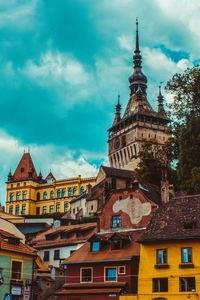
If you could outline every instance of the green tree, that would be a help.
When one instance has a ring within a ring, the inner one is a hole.
[[[169,106],[168,104],[171,119],[173,120],[172,127],[174,142],[173,148],[174,158],[177,159],[177,165],[176,169],[179,189],[184,190],[189,194],[200,193],[199,175],[200,169],[200,98],[200,70],[199,66],[194,66],[196,67],[186,69],[182,74],[175,74],[168,82],[165,90],[173,95],[173,101]]]

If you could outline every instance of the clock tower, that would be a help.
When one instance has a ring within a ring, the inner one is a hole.
[[[147,87],[147,78],[142,71],[142,59],[139,47],[138,22],[136,19],[136,42],[133,60],[133,73],[129,78],[130,97],[123,116],[121,118],[121,107],[119,97],[116,107],[115,117],[112,126],[108,131],[108,142],[109,146],[108,155],[111,167],[132,170],[136,169],[139,161],[137,155],[140,150],[144,140],[155,139],[161,145],[165,143],[171,135],[168,132],[168,124],[170,121],[165,112],[163,104],[163,97],[159,86],[159,94],[157,98],[158,104],[158,111],[154,111],[147,99],[146,91]]]

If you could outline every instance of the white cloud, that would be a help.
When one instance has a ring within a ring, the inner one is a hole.
[[[38,63],[37,63],[32,60],[27,61],[25,68],[21,71],[30,77],[37,80],[42,85],[51,85],[53,81],[60,82],[58,81],[63,81],[69,84],[74,85],[85,85],[89,82],[90,78],[90,74],[86,71],[81,63],[75,59],[66,54],[58,52],[54,53],[49,51],[44,54],[42,54],[40,59]]]
[[[37,6],[38,0],[34,0],[26,1],[22,0],[19,4],[19,1],[14,0],[4,1],[6,0],[1,0],[0,3],[0,27],[10,27],[19,28],[23,30],[26,30],[33,26],[33,18],[35,14],[35,10]]]
[[[133,51],[133,36],[129,36],[123,35],[121,37],[120,35],[117,39],[119,44],[121,48],[129,51]]]

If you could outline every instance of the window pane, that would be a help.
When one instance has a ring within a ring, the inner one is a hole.
[[[92,274],[91,269],[82,269],[82,280],[83,282],[87,282],[92,280]]]
[[[160,249],[158,250],[157,251],[157,264],[167,264],[167,249]]]
[[[106,269],[106,280],[109,281],[116,281],[116,268],[110,268]]]
[[[12,264],[12,279],[21,279],[21,269],[22,263],[17,261],[13,261]]]
[[[92,251],[99,251],[100,245],[100,243],[98,242],[93,242],[92,245]]]

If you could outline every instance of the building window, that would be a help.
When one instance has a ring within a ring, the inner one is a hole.
[[[62,189],[62,197],[65,197],[65,189]]]
[[[117,279],[117,269],[115,268],[105,268],[105,280],[108,281],[116,281]]]
[[[68,194],[70,195],[68,196],[72,196],[72,188],[69,188]]]
[[[168,292],[168,278],[153,278],[153,292]]]
[[[100,242],[92,242],[92,249],[90,250],[95,251],[99,251],[100,249]]]
[[[13,214],[13,207],[10,207],[9,210],[9,214]]]
[[[43,198],[44,200],[47,199],[47,192],[45,191],[43,195]]]
[[[49,251],[44,251],[44,261],[49,261]]]
[[[45,206],[43,206],[43,214],[46,214],[47,212],[47,207]]]
[[[65,212],[69,211],[68,210],[68,205],[69,207],[68,203],[65,203],[64,206]]]
[[[93,205],[91,205],[91,212],[93,209]]]
[[[54,191],[51,191],[50,193],[50,197],[51,199],[54,198]]]
[[[121,275],[126,273],[126,267],[124,266],[119,266],[118,269],[118,274],[122,274]]]
[[[40,193],[38,191],[37,196],[37,200],[40,200]]]
[[[12,192],[10,195],[10,201],[13,201],[14,198],[14,194]]]
[[[22,208],[22,215],[25,215],[26,209],[26,205],[23,205]]]
[[[57,204],[56,207],[56,212],[60,212],[60,204]]]
[[[19,215],[19,206],[17,206],[16,209],[16,215]]]
[[[181,292],[190,291],[195,291],[195,277],[180,277],[179,280],[180,286],[180,290]]]
[[[77,187],[73,188],[73,195],[76,195],[77,189],[75,188]]]
[[[157,264],[167,264],[167,249],[158,249],[157,252]]]
[[[17,195],[17,200],[20,200],[20,192],[18,192]]]
[[[192,263],[192,248],[190,247],[188,248],[182,248],[181,251],[181,259],[182,263]]]
[[[59,260],[60,258],[60,250],[54,250],[54,260]]]
[[[59,189],[57,192],[57,197],[60,198],[61,196],[61,191]]]
[[[11,271],[11,279],[14,280],[21,280],[22,278],[22,263],[23,262],[19,261],[12,260]]]
[[[26,199],[27,194],[25,190],[23,193],[23,200],[27,200]]]
[[[52,205],[50,205],[50,213],[53,213],[54,211],[54,206]]]
[[[119,215],[117,216],[113,216],[112,219],[112,227],[114,228],[121,227],[121,216]]]
[[[91,282],[92,280],[92,268],[81,268],[81,282]]]
[[[39,215],[40,213],[40,207],[36,207],[36,215]]]
[[[84,187],[82,185],[81,190],[81,196],[84,192]]]

